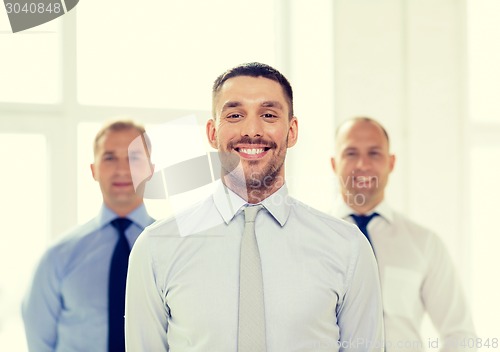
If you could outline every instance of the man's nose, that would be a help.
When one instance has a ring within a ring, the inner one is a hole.
[[[259,115],[249,115],[244,119],[241,130],[241,134],[242,136],[255,137],[259,137],[263,136],[263,122]]]
[[[370,168],[371,164],[371,161],[368,156],[366,156],[361,155],[358,159],[356,165],[357,169],[363,171],[364,171]]]
[[[128,158],[122,158],[124,159],[119,159],[117,163],[117,172],[121,173],[122,174],[130,174],[130,164]]]

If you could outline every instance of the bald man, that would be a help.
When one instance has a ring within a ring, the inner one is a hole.
[[[389,176],[395,166],[395,156],[391,154],[388,134],[382,125],[373,119],[365,117],[358,117],[346,121],[337,128],[335,156],[331,158],[332,167],[339,179],[342,198],[334,207],[334,215],[356,224],[365,235],[372,246],[378,262],[382,290],[385,330],[385,351],[425,351],[429,348],[442,351],[476,350],[474,343],[476,337],[471,317],[462,288],[449,255],[441,240],[434,234],[390,208],[384,198]],[[420,332],[424,313],[428,313],[440,336],[438,340],[423,341]]]

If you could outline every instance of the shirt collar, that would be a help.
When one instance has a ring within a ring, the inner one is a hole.
[[[213,197],[216,208],[226,223],[227,225],[248,203],[243,199],[227,187],[219,180],[216,185]],[[291,207],[291,199],[288,195],[288,191],[286,185],[283,185],[282,187],[261,202],[264,207],[278,222],[282,226],[284,226],[289,216]]]
[[[394,214],[388,203],[384,200],[380,203],[373,209],[365,215],[370,215],[374,212],[377,212],[379,215],[390,223],[394,222]],[[351,208],[343,201],[342,197],[338,197],[340,198],[335,202],[333,213],[338,217],[345,219],[352,214],[356,212]]]
[[[145,206],[146,205],[142,204],[125,216],[138,226],[143,229],[151,223],[152,219],[148,214]],[[109,224],[113,220],[119,216],[113,211],[105,205],[103,204],[97,217],[99,227],[101,228]]]

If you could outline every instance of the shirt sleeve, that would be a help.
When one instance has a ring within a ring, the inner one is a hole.
[[[147,231],[140,235],[131,252],[128,271],[126,292],[125,325],[126,350],[136,352],[142,351],[146,352],[151,351],[160,352],[169,350],[167,338],[168,320],[168,312],[167,307],[164,301],[162,292],[158,289],[150,245]]]
[[[347,287],[346,292],[337,310],[337,319],[340,331],[340,336],[339,343],[340,351],[383,351],[384,327],[383,328],[382,301],[378,270],[375,258],[370,245],[366,239],[360,235],[359,240],[352,249],[353,257],[348,274]]]
[[[470,311],[467,305],[464,292],[450,256],[441,240],[436,236],[432,236],[426,249],[426,254],[429,258],[428,271],[422,287],[422,299],[426,309],[441,338],[439,345],[441,347],[441,351],[454,352],[462,350],[467,351],[476,351],[476,335]]]
[[[57,342],[57,326],[62,306],[62,301],[60,293],[60,282],[54,257],[47,251],[42,258],[35,272],[33,280],[23,301],[22,306],[22,314],[29,351],[44,352],[51,352],[55,350]]]

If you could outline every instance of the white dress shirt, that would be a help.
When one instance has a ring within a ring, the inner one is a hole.
[[[317,211],[289,197],[285,186],[261,203],[265,207],[257,215],[255,229],[262,263],[267,345],[267,352],[323,351],[381,351],[383,335],[382,306],[376,262],[368,242],[355,226]],[[214,194],[205,201],[175,218],[159,221],[142,233],[131,253],[127,286],[126,309],[126,343],[128,352],[146,351],[197,352],[235,352],[237,348],[240,246],[244,225],[244,216],[242,209],[247,203],[219,182]]]
[[[466,346],[476,337],[470,312],[467,306],[464,293],[450,257],[443,243],[436,235],[393,210],[383,201],[372,212],[376,212],[380,215],[373,218],[368,225],[367,230],[378,262],[384,307],[384,317],[386,340],[386,351],[415,351],[438,350],[434,339],[429,347],[429,341],[423,341],[420,332],[424,313],[427,312],[440,335],[438,339],[439,351],[476,350]],[[333,214],[354,223],[350,215],[355,212],[343,202],[338,202]]]

